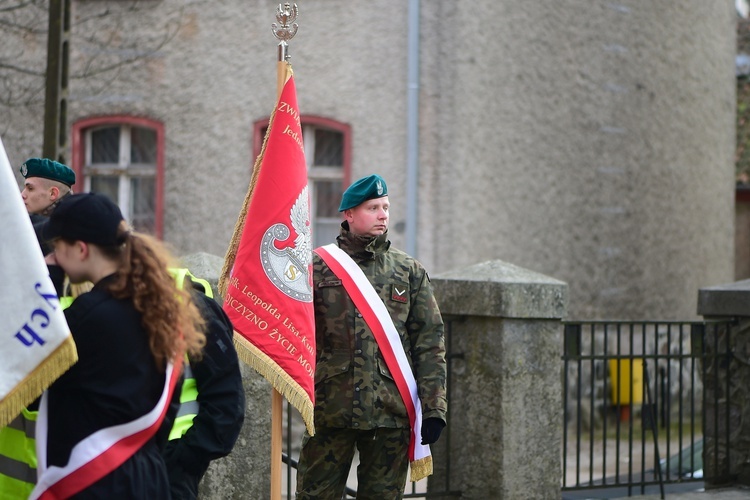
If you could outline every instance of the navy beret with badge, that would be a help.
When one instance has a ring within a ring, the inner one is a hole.
[[[343,194],[341,203],[338,211],[341,212],[357,206],[366,201],[387,196],[387,186],[384,179],[379,175],[373,174],[362,178],[353,183]]]
[[[24,178],[35,177],[44,178],[60,182],[70,187],[74,184],[76,179],[75,172],[70,168],[63,164],[53,160],[45,158],[30,158],[20,166],[20,172]]]

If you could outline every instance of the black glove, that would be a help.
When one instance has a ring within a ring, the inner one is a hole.
[[[421,445],[427,445],[435,443],[439,438],[442,431],[446,424],[443,420],[439,418],[432,417],[424,420],[421,429]]]

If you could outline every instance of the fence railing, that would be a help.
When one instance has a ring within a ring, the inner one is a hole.
[[[719,332],[729,332],[729,322],[682,322],[566,321],[564,325],[563,382],[564,425],[562,491],[621,488],[619,496],[642,494],[657,488],[664,497],[665,487],[674,483],[701,482],[703,477],[703,445],[704,425],[708,421],[717,423],[713,435],[718,436],[718,417],[705,419],[704,408],[719,408],[717,404],[706,404],[703,374],[714,366],[728,366],[732,353],[725,347],[730,342],[719,342]],[[718,441],[728,444],[728,434]],[[718,447],[712,458],[718,462]],[[715,395],[729,391],[710,391]]]

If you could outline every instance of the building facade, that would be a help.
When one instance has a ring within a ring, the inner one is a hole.
[[[299,0],[298,33],[290,44],[310,174],[317,243],[325,243],[336,233],[338,195],[349,181],[376,171],[387,179],[392,206],[391,236],[396,246],[413,252],[433,274],[497,258],[569,283],[571,316],[582,318],[684,319],[696,316],[697,289],[734,280],[734,199],[736,10],[732,1],[569,0],[564,2],[378,0],[367,3],[338,0]],[[276,94],[276,41],[270,29],[279,3],[262,0],[144,0],[139,2],[70,0],[70,72],[67,101],[68,162],[79,172],[78,190],[102,190],[117,198],[135,226],[158,233],[182,255],[202,251],[224,256],[247,189],[252,167]],[[0,56],[29,71],[0,70],[7,94],[0,134],[13,166],[42,151],[43,86],[46,51],[45,1],[38,1],[36,14],[13,20],[29,30],[6,30]],[[19,82],[30,97],[18,94]]]

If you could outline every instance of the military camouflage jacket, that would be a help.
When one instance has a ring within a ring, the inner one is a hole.
[[[318,255],[314,253],[313,268],[317,361],[315,376],[315,425],[321,427],[348,428],[366,430],[379,427],[408,428],[409,422],[405,406],[371,331],[347,294],[341,282]],[[385,304],[399,333],[418,387],[424,418],[436,417],[446,420],[446,372],[443,322],[426,272],[419,262],[401,251],[391,247],[386,233],[376,238],[358,236],[349,232],[345,221],[337,241],[340,248],[348,253],[364,272]]]

